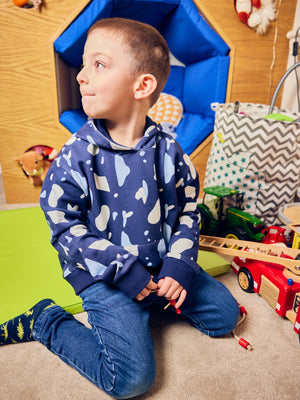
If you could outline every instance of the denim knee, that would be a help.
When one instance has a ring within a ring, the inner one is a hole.
[[[192,325],[203,333],[212,337],[222,336],[231,332],[235,327],[237,323],[239,315],[239,305],[228,289],[220,282],[203,272],[195,280],[192,289],[182,307],[182,315]]]
[[[149,364],[141,363],[131,367],[130,371],[124,371],[123,373],[119,373],[116,377],[114,388],[113,390],[107,393],[117,399],[129,399],[143,394],[147,392],[152,386],[154,382],[156,369],[154,358]]]

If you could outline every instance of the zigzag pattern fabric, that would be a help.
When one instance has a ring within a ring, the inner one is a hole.
[[[293,201],[300,183],[300,122],[282,121],[264,118],[268,113],[268,106],[256,104],[240,104],[239,111],[234,113],[234,104],[229,103],[217,106],[212,146],[207,164],[204,186],[223,185],[237,189],[244,193],[244,204],[246,211],[258,217],[268,224],[281,224],[277,216],[278,210],[280,206]],[[273,113],[279,114],[287,112],[276,108]],[[289,112],[288,114],[296,119],[300,116]]]

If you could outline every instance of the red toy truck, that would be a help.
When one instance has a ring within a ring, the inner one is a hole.
[[[300,300],[300,253],[299,249],[292,249],[287,247],[282,244],[274,245],[216,237],[200,235],[199,250],[211,251],[221,255],[227,255],[234,256],[231,265],[232,270],[238,275],[238,281],[241,288],[247,292],[255,292],[260,294],[275,310],[278,315],[288,318],[294,325],[294,330],[298,335],[300,332],[300,310],[299,306]]]
[[[258,293],[273,307],[278,315],[287,317],[294,325],[294,330],[298,335],[300,332],[300,310],[299,306],[300,300],[300,276],[295,274],[283,265],[235,256],[231,264],[231,268],[238,276],[238,281],[241,289],[249,293],[254,292]]]

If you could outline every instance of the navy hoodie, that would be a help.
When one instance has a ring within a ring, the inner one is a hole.
[[[152,273],[157,275],[157,280],[166,276],[172,277],[188,290],[192,278],[199,269],[197,262],[199,231],[199,217],[197,209],[197,200],[199,188],[197,173],[190,160],[172,136],[163,132],[161,127],[147,117],[145,134],[134,149],[115,143],[110,137],[102,121],[89,120],[64,146],[52,165],[46,176],[41,193],[41,205],[51,231],[51,242],[58,252],[64,278],[72,285],[77,295],[85,288],[98,281],[103,281],[120,289],[132,299],[148,284]]]

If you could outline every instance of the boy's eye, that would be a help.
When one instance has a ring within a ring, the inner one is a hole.
[[[99,68],[100,69],[104,67],[103,63],[99,61],[97,61],[96,64],[96,68]]]

